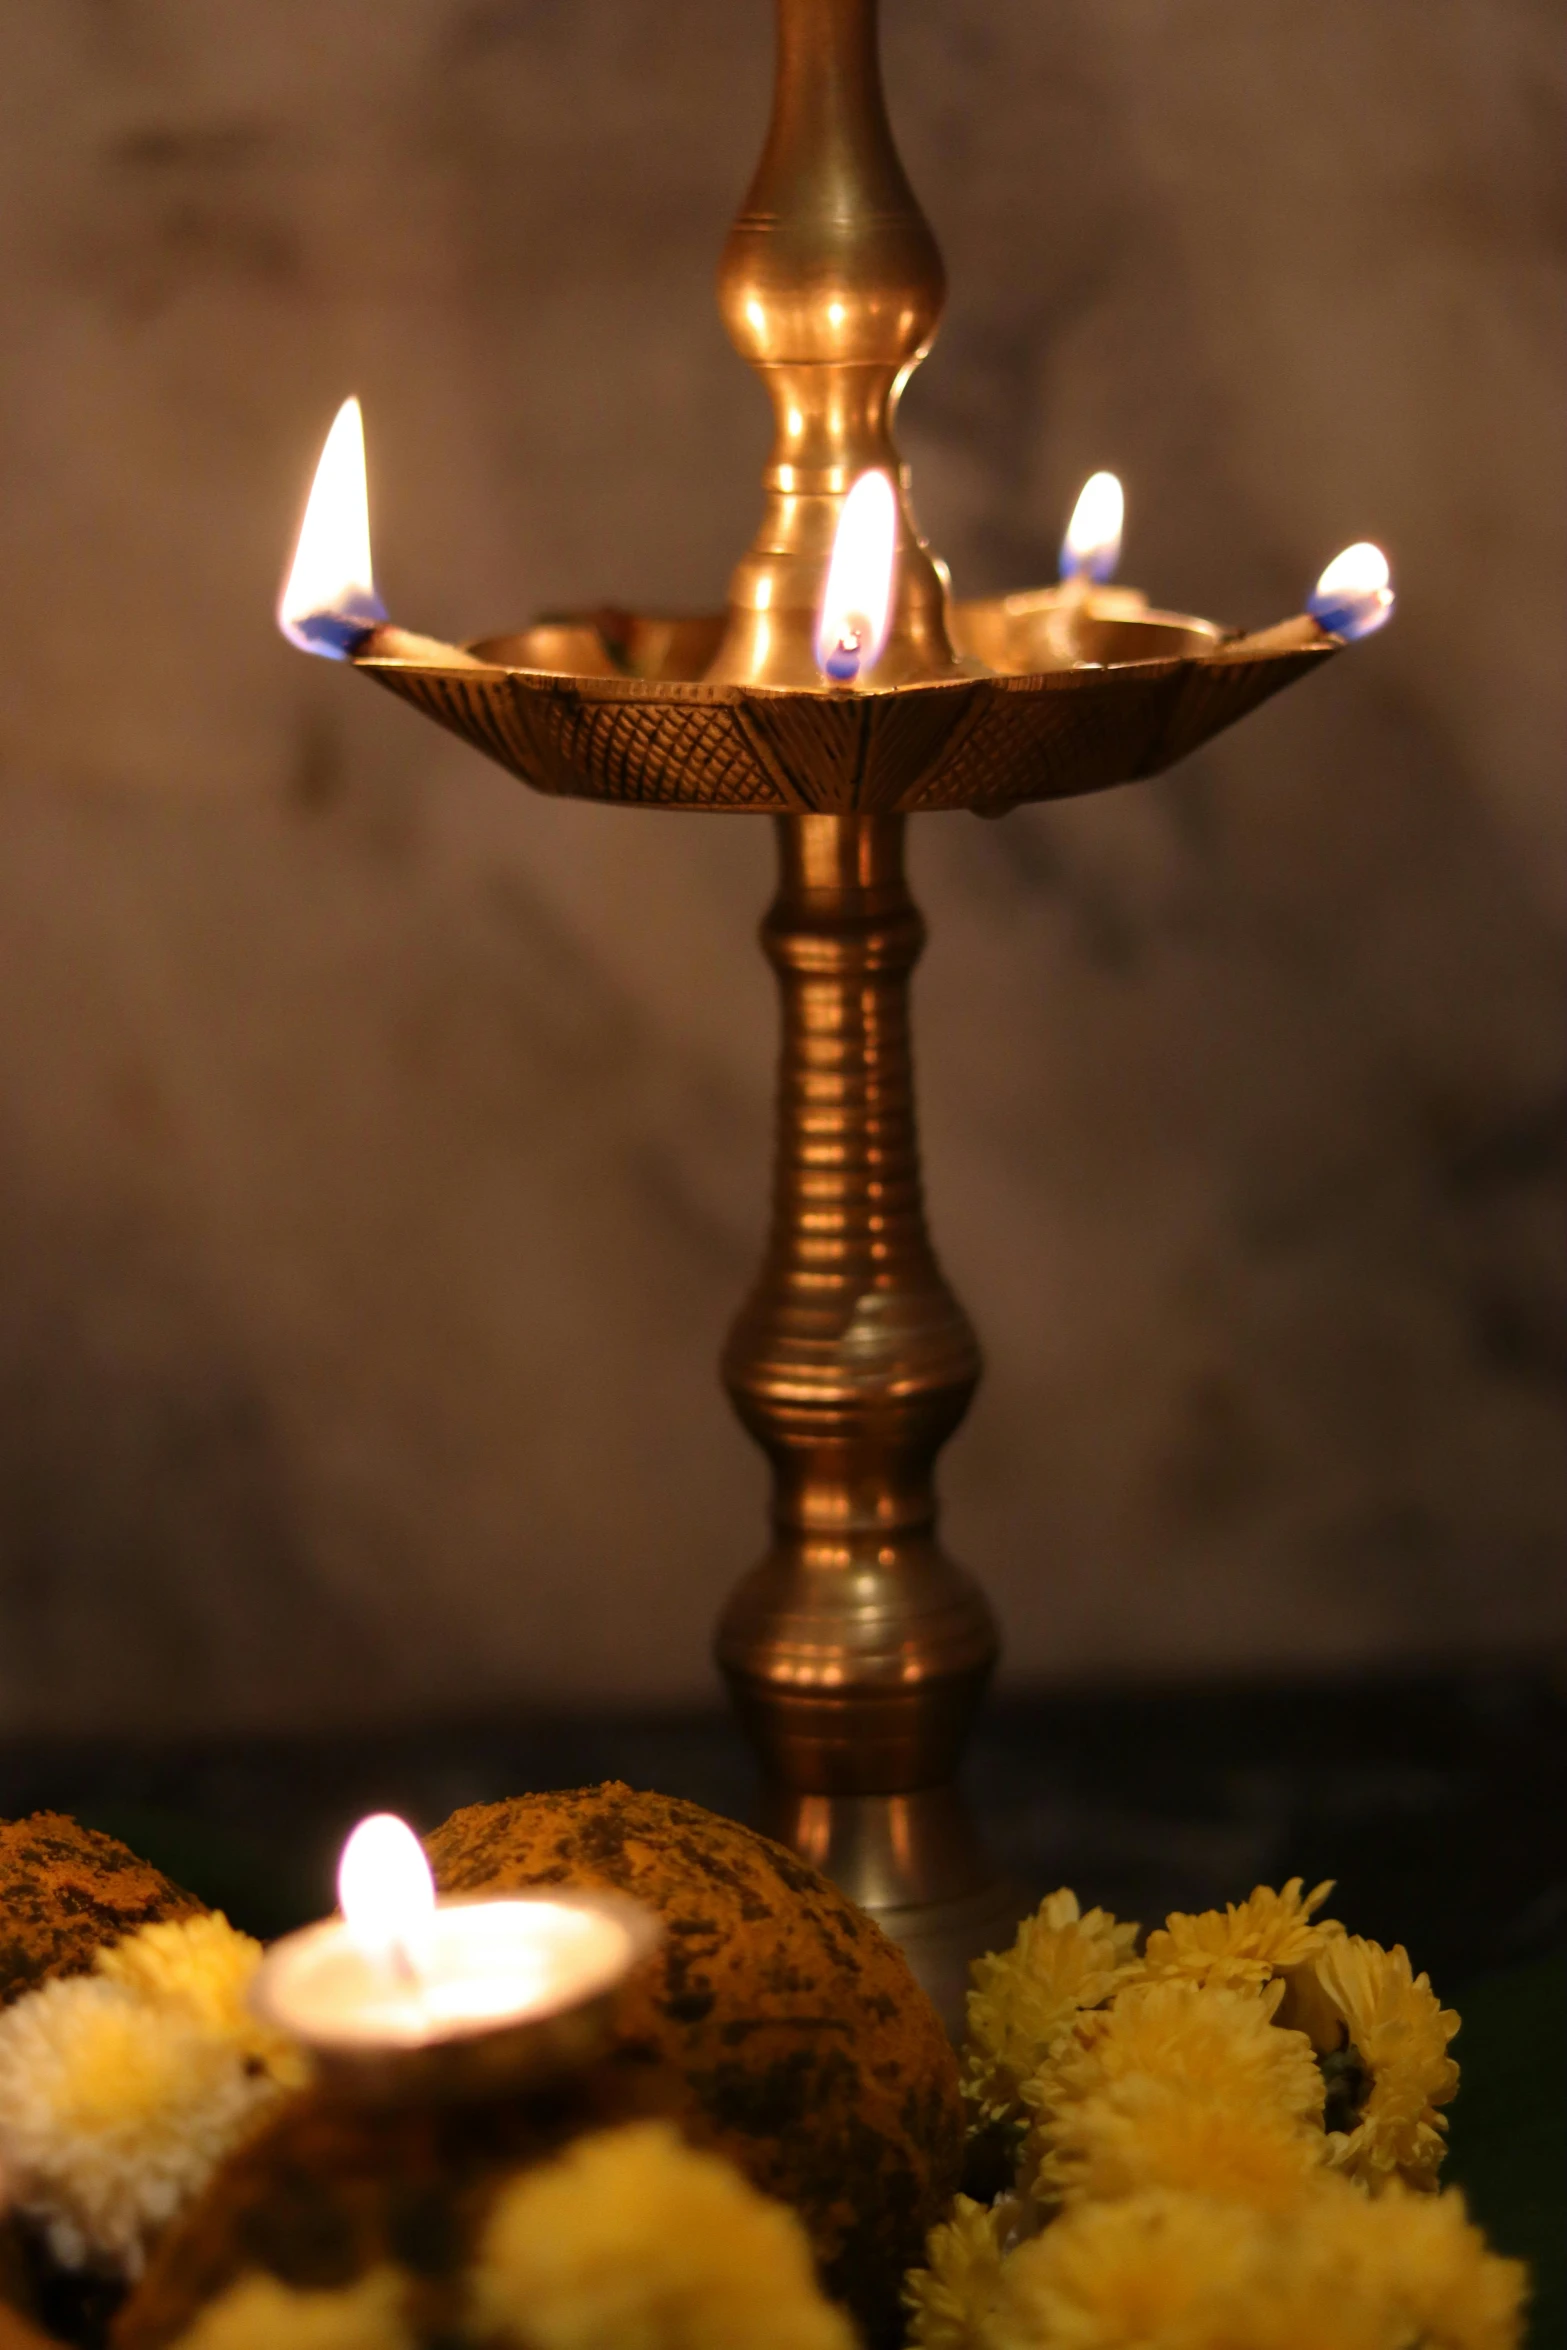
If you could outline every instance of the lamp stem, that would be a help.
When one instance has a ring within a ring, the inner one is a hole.
[[[761,932],[783,999],[772,1231],[759,1277],[731,1332],[722,1367],[736,1410],[774,1465],[773,1544],[724,1610],[716,1648],[739,1712],[763,1760],[767,1829],[825,1870],[906,1946],[950,2014],[975,1943],[969,1911],[995,1907],[992,1875],[956,1790],[957,1764],[998,1648],[989,1605],[935,1538],[934,1456],[962,1418],[980,1375],[976,1338],[937,1264],[924,1221],[913,1086],[908,987],[925,928],[905,884],[902,817],[807,814],[777,818],[781,882]]]

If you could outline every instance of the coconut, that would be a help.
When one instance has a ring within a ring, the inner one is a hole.
[[[160,2242],[112,2327],[113,2350],[165,2350],[183,2339],[207,2305],[249,2274],[267,2276],[299,2292],[337,2291],[390,2266],[405,2280],[418,2339],[447,2342],[463,2339],[469,2274],[490,2207],[509,2177],[559,2153],[573,2137],[655,2112],[659,2098],[644,2069],[610,2061],[531,2095],[460,2105],[366,2106],[315,2091],[291,2100],[226,2162],[196,2206]]]
[[[23,2315],[0,2302],[0,2350],[58,2350],[51,2337],[42,2333]]]
[[[899,2284],[958,2185],[965,2126],[956,2059],[939,2017],[894,1944],[823,1876],[758,1833],[684,1801],[612,1784],[461,1809],[427,1840],[439,1887],[448,1894],[498,1893],[554,1885],[619,1889],[658,1911],[666,1929],[661,1950],[635,1977],[622,2004],[617,2049],[673,2076],[677,2116],[690,2135],[727,2155],[757,2187],[795,2207],[811,2236],[827,2291],[851,2309],[872,2339],[896,2338]]]
[[[6,2005],[47,1980],[90,1970],[97,1950],[150,1923],[202,1913],[205,1905],[112,1837],[84,1827],[67,1815],[40,1811],[23,1820],[0,1821],[0,2006]]]

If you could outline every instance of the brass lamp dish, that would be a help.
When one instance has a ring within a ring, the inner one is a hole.
[[[1232,635],[1201,619],[1149,611],[1076,615],[1056,590],[952,608],[953,640],[986,652],[986,672],[860,692],[706,682],[724,625],[717,617],[659,619],[620,614],[552,623],[471,646],[460,665],[361,653],[359,666],[542,793],[638,806],[744,812],[902,814],[965,808],[996,816],[1023,802],[1079,795],[1160,772],[1332,653],[1334,640],[1286,644]],[[1050,626],[1067,620],[1081,649],[1079,665],[1045,664]]]
[[[665,620],[604,611],[457,648],[375,627],[354,644],[356,665],[544,793],[641,807],[770,813],[778,822],[782,879],[762,940],[781,982],[783,1029],[772,1229],[762,1270],[724,1351],[724,1377],[740,1416],[774,1463],[773,1543],[724,1611],[717,1654],[764,1766],[768,1827],[830,1873],[901,1941],[950,2019],[960,2015],[967,1957],[1011,1933],[1014,1898],[994,1879],[956,1789],[961,1751],[998,1647],[989,1606],[935,1541],[934,1459],[965,1411],[981,1369],[973,1331],[940,1274],[924,1224],[914,1112],[907,985],[924,933],[902,877],[905,816],[961,808],[996,816],[1023,802],[1073,796],[1156,774],[1329,656],[1341,641],[1303,617],[1253,637],[1148,608],[1142,596],[1080,584],[956,605],[914,524],[891,428],[900,390],[932,340],[945,294],[940,259],[895,153],[881,100],[873,0],[779,0],[775,109],[761,165],[724,251],[719,300],[732,339],[764,380],[777,420],[761,525],[720,616]],[[878,468],[899,488],[891,627],[875,664],[851,687],[827,685],[815,664],[814,629],[838,516],[851,485]]]

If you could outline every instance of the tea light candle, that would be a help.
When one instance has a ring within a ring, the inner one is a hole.
[[[258,2014],[309,2047],[332,2076],[380,2093],[462,2095],[513,2087],[585,2060],[602,2041],[613,1993],[658,1940],[659,1922],[638,1904],[612,1894],[560,1892],[438,1903],[428,1864],[413,1830],[391,1814],[363,1821],[344,1846],[338,1880],[341,1915],[286,1937],[271,1948],[258,1970],[250,1996]]]

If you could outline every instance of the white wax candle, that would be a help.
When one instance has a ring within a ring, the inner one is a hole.
[[[391,1813],[363,1820],[345,1843],[337,1876],[342,1916],[293,1934],[274,1946],[258,1969],[251,1995],[259,2014],[324,2055],[411,2051],[524,2027],[588,2006],[612,1990],[657,1940],[660,1928],[651,1913],[615,1895],[554,1893],[438,1904],[428,1860],[411,1827]]]
[[[267,1953],[251,1993],[258,2011],[290,2035],[322,2051],[407,2050],[511,2028],[586,2004],[613,1989],[657,1938],[656,1922],[631,1904],[586,1894],[452,1902],[438,1906],[421,1927],[415,1951],[368,1949],[343,1920],[329,1920],[287,1937]]]

